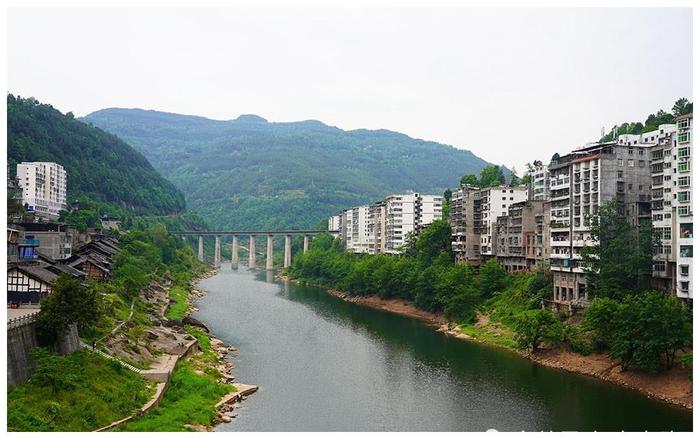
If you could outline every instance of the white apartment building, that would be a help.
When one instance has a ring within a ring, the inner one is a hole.
[[[328,231],[333,232],[337,232],[340,230],[341,222],[341,216],[339,215],[335,215],[328,218]]]
[[[495,187],[481,189],[481,223],[480,244],[480,255],[488,257],[496,255],[496,224],[498,216],[504,216],[508,214],[508,210],[511,204],[522,202],[528,200],[528,191],[526,187],[522,186],[512,186],[502,185]]]
[[[442,197],[437,195],[423,195],[416,193],[407,194],[392,194],[373,204],[360,206],[345,210],[339,215],[339,234],[346,246],[347,250],[359,253],[382,254],[399,254],[403,249],[408,235],[417,231],[442,217]],[[335,220],[333,216],[329,220],[329,225],[333,224]]]
[[[677,276],[676,293],[679,298],[692,299],[693,223],[692,200],[692,178],[691,174],[692,150],[692,113],[677,117],[676,145],[674,157],[676,161],[675,166],[676,176],[675,195],[674,202],[676,214],[677,246]]]
[[[533,200],[549,200],[550,182],[548,166],[538,161],[537,164],[533,166],[534,170],[530,173],[531,179],[531,184],[530,195]]]
[[[51,162],[23,162],[17,165],[17,181],[23,191],[22,202],[35,212],[37,216],[50,220],[58,219],[60,211],[66,209],[66,186],[67,174],[62,166]]]
[[[528,200],[528,189],[523,186],[508,186],[504,185],[490,188],[483,188],[467,185],[463,185],[453,192],[451,201],[450,216],[450,223],[452,230],[452,247],[456,261],[469,261],[477,265],[483,257],[492,257],[496,255],[496,236],[497,230],[496,223],[499,216],[507,215],[509,207],[513,204]]]

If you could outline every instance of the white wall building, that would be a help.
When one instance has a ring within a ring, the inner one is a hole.
[[[537,165],[533,166],[534,170],[530,173],[531,179],[531,191],[530,195],[533,200],[549,200],[549,189],[550,183],[548,167],[539,161]]]
[[[486,188],[481,190],[481,220],[482,222],[480,243],[482,256],[495,256],[496,228],[496,224],[497,218],[508,214],[508,208],[512,204],[528,200],[528,191],[526,187],[522,186],[512,186],[502,185],[496,187]]]
[[[676,161],[675,165],[676,177],[674,204],[676,213],[677,249],[677,282],[676,293],[678,297],[692,299],[693,222],[692,201],[692,178],[691,174],[692,150],[692,113],[677,117],[676,149],[674,157]]]
[[[17,181],[23,192],[21,201],[35,211],[36,215],[49,220],[58,220],[60,210],[66,209],[66,186],[67,174],[62,166],[51,162],[24,162],[17,165]]]

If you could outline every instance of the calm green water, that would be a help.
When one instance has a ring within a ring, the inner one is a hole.
[[[206,322],[217,336],[238,348],[234,371],[237,381],[260,385],[260,390],[236,409],[238,416],[233,423],[219,425],[221,431],[392,431],[397,430],[482,431],[492,428],[502,431],[581,430],[614,431],[664,430],[687,431],[693,429],[691,412],[650,400],[634,392],[589,378],[536,365],[509,352],[447,337],[414,319],[357,306],[330,296],[320,289],[275,282],[264,272],[232,271],[226,265],[219,274],[199,283],[210,294],[198,302],[199,311],[195,316]]]

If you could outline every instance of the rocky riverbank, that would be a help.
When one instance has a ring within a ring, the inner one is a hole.
[[[620,365],[612,361],[604,354],[596,353],[585,356],[572,352],[553,349],[542,349],[535,354],[522,350],[514,349],[497,343],[489,342],[487,338],[474,337],[461,331],[459,326],[450,324],[443,315],[418,309],[409,301],[395,298],[383,299],[377,296],[353,296],[337,290],[326,289],[327,293],[342,300],[364,306],[417,318],[449,336],[490,345],[510,350],[525,358],[545,366],[590,376],[641,392],[649,397],[692,410],[692,383],[688,378],[689,370],[675,366],[672,370],[653,374],[636,371],[622,371]],[[498,329],[489,325],[488,318],[482,317],[476,327],[484,331],[493,331],[500,336]],[[296,280],[289,280],[286,276],[280,275],[280,279],[296,283]]]
[[[258,386],[245,384],[235,382],[235,378],[233,374],[234,365],[233,360],[233,356],[237,354],[237,349],[231,345],[225,345],[220,339],[213,337],[205,325],[192,317],[191,314],[199,310],[195,304],[196,301],[206,296],[207,292],[203,290],[192,289],[188,297],[188,308],[184,322],[203,328],[208,333],[211,349],[216,356],[216,368],[220,374],[220,382],[234,385],[236,390],[224,396],[216,405],[217,415],[212,426],[207,426],[198,425],[189,427],[196,431],[211,431],[211,428],[217,424],[231,422],[237,415],[234,411],[237,403],[245,400],[251,394],[258,390]],[[195,285],[202,280],[216,274],[217,270],[211,270],[193,280],[192,284]]]

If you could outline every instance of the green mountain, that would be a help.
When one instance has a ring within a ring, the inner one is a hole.
[[[232,227],[243,229],[256,228],[308,227],[316,225],[320,219],[348,207],[372,201],[392,192],[416,191],[441,194],[467,173],[477,173],[488,163],[468,151],[437,143],[412,138],[400,133],[384,130],[357,130],[347,131],[315,121],[284,123],[271,123],[259,116],[245,115],[233,120],[223,121],[191,116],[136,109],[111,108],[98,111],[82,119],[121,137],[141,151],[158,170],[186,194],[189,207],[199,213],[215,228]]]
[[[25,161],[46,161],[55,162],[63,166],[68,173],[67,196],[69,203],[77,199],[81,200],[81,206],[88,203],[91,209],[97,209],[103,213],[118,214],[124,213],[144,215],[169,215],[185,211],[185,197],[175,186],[160,175],[142,154],[114,135],[75,119],[71,113],[63,114],[49,105],[40,103],[32,98],[25,99],[7,94],[8,160],[11,177],[16,175],[16,164]]]

